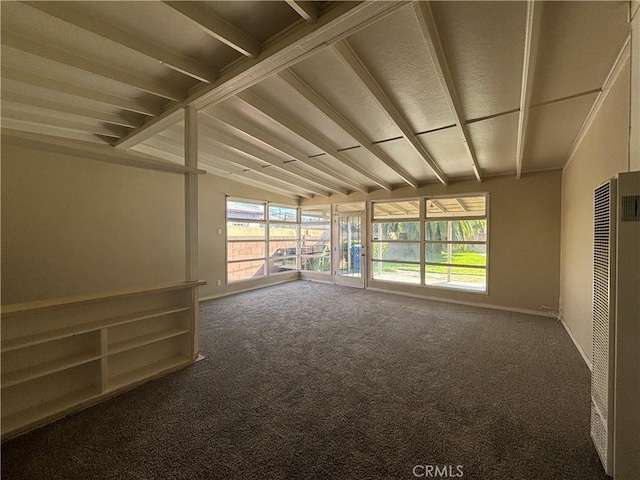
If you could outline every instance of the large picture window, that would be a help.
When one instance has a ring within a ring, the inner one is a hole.
[[[297,207],[286,207],[269,205],[268,245],[269,255],[269,266],[268,273],[272,274],[298,270],[297,263],[298,221],[298,211]]]
[[[265,266],[266,250],[266,204],[250,202],[227,200],[227,279],[230,283],[236,281],[259,277],[266,275]]]
[[[487,254],[487,194],[480,195],[426,198],[425,205],[426,218],[425,225],[425,285],[430,286],[487,292],[487,269],[488,265]]]
[[[371,274],[373,279],[392,282],[420,284],[420,270],[421,266],[420,247],[419,200],[414,200],[387,202],[376,202],[372,204],[373,219],[372,224],[372,249]]]
[[[297,207],[270,205],[264,202],[240,201],[227,199],[227,279],[229,283],[297,270],[298,216],[298,211]]]

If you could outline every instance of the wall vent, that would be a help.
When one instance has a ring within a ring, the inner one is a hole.
[[[640,222],[640,195],[636,195],[632,196],[621,196],[621,222]]]
[[[596,188],[594,198],[594,249],[593,306],[593,338],[591,392],[591,435],[606,472],[611,473],[611,464],[612,432],[610,426],[610,412],[612,408],[611,383],[613,379],[610,352],[614,343],[615,326],[613,324],[613,299],[612,284],[614,277],[614,265],[612,261],[615,257],[613,236],[615,227],[611,220],[615,218],[615,185],[614,181],[610,181]]]

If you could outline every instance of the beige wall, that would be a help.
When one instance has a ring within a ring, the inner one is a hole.
[[[629,108],[630,70],[628,64],[618,78],[573,158],[564,170],[562,186],[561,281],[561,315],[588,358],[591,358],[592,317],[593,233],[593,192],[596,187],[619,172],[629,171]]]
[[[159,286],[185,280],[184,209],[184,176],[110,164],[93,160],[2,144],[2,305]],[[199,176],[199,278],[209,283],[200,289],[201,297],[222,295],[298,277],[298,274],[274,276],[266,280],[242,282],[229,287],[225,286],[225,199],[227,195],[296,205],[294,200],[208,174]],[[215,286],[218,279],[222,281],[222,287]]]
[[[391,191],[375,191],[368,195],[356,193],[347,196],[331,196],[331,202],[336,203],[348,201],[406,198],[424,195],[475,192],[490,192],[489,233],[489,295],[449,290],[393,284],[379,281],[370,281],[368,286],[437,298],[542,312],[541,307],[557,308],[559,295],[560,198],[561,172],[556,170],[527,174],[519,181],[512,176],[490,177],[479,183],[474,180],[453,183],[447,187],[437,184],[423,187],[416,191],[411,188],[401,188]],[[302,205],[327,203],[326,199],[303,200]]]
[[[139,169],[3,144],[2,151],[2,304],[7,304],[150,287],[184,280],[184,176]]]

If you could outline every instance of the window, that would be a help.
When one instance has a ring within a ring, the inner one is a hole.
[[[298,270],[297,263],[298,221],[298,209],[295,207],[285,207],[269,205],[268,247],[269,255],[269,274],[281,273]]]
[[[425,228],[425,285],[432,286],[486,292],[487,288],[487,194],[467,196],[427,198],[425,206],[426,215]]]
[[[288,207],[271,205],[261,202],[227,200],[227,279],[229,283],[297,270],[298,214],[298,207]]]
[[[266,220],[265,203],[259,203],[227,200],[227,281],[231,282],[264,276],[265,272],[266,242]]]
[[[392,282],[420,284],[420,271],[421,265],[420,246],[419,200],[414,200],[387,202],[373,202],[372,243],[372,249],[371,274],[373,279]]]
[[[331,210],[330,206],[312,206],[301,208],[300,239],[300,270],[307,271],[330,274],[331,270]]]

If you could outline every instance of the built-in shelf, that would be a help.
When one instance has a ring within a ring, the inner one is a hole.
[[[90,322],[38,333],[8,340],[2,342],[2,351],[4,352],[26,347],[84,333],[102,329],[100,328],[115,326],[168,315],[175,313],[188,311],[191,307],[179,306],[172,306],[163,308],[155,309],[122,316],[118,317]]]
[[[84,403],[98,397],[101,393],[100,387],[92,386],[79,390],[75,391],[32,407],[30,407],[2,417],[2,427],[3,431],[10,432],[16,430],[25,425],[31,424],[48,419],[56,414],[65,412],[76,406]]]
[[[126,340],[120,341],[108,346],[108,350],[109,354],[113,354],[118,353],[142,346],[189,333],[189,330],[184,328],[175,327],[134,337]]]
[[[174,355],[174,356],[157,361],[129,371],[119,375],[113,378],[108,381],[108,391],[117,391],[128,385],[140,382],[141,380],[154,377],[166,372],[174,370],[179,367],[192,363],[191,359],[182,355]]]
[[[2,307],[2,338],[0,343],[2,355],[2,438],[6,439],[138,384],[193,363],[197,356],[195,336],[197,331],[198,313],[197,287],[205,283],[192,281],[151,289],[29,303]]]
[[[6,388],[20,383],[27,382],[34,379],[93,361],[101,358],[102,355],[90,351],[58,359],[41,364],[31,366],[18,370],[7,372],[2,372],[2,388]]]

